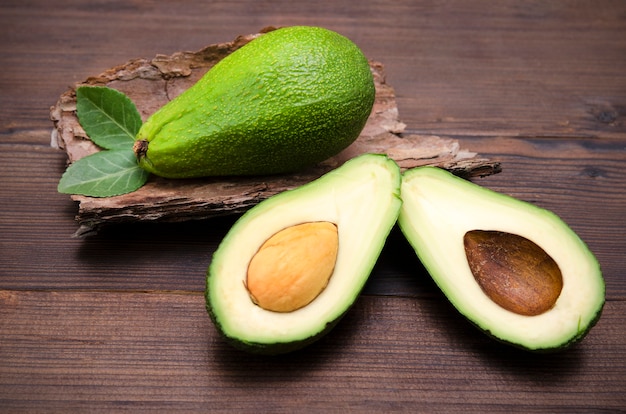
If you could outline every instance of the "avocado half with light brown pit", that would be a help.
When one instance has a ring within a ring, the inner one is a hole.
[[[396,163],[383,155],[366,154],[353,159],[314,181],[298,188],[278,194],[260,203],[245,213],[232,227],[215,252],[207,272],[206,291],[207,311],[220,333],[238,348],[255,353],[278,354],[293,351],[308,345],[330,331],[355,301],[366,282],[390,232],[397,219],[401,203],[400,194],[401,173]]]
[[[484,332],[503,342],[534,351],[562,349],[583,338],[599,318],[605,301],[605,285],[597,260],[580,238],[556,214],[531,204],[482,187],[457,177],[446,171],[432,167],[420,167],[404,172],[401,190],[403,204],[398,221],[400,227],[434,281],[458,311]]]

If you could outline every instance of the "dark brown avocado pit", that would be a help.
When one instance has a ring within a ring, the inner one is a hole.
[[[469,266],[475,279],[487,296],[501,307],[521,315],[530,316],[540,315],[553,307],[561,292],[563,285],[563,277],[557,264],[543,249],[533,242],[521,236],[500,231],[471,230],[464,235],[464,247]]]

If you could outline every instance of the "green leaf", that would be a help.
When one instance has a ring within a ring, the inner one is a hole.
[[[76,92],[77,100],[77,115],[81,125],[91,140],[100,147],[106,149],[116,149],[131,148],[142,123],[141,117],[134,103],[124,94],[114,89],[106,87],[84,86],[78,88]]]
[[[138,166],[134,152],[130,149],[113,150],[101,151],[80,159],[69,166],[63,175],[58,185],[58,192],[68,194],[77,194],[95,197],[106,197],[124,194],[134,191],[142,186],[147,181],[149,173]]]

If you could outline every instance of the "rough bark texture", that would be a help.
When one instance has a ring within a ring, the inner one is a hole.
[[[152,176],[146,185],[135,192],[115,197],[99,198],[73,195],[72,199],[80,203],[76,219],[80,225],[77,235],[87,235],[103,224],[133,221],[181,221],[242,212],[266,198],[309,182],[355,156],[364,153],[386,153],[404,169],[425,165],[435,165],[449,170],[458,175],[466,177],[491,175],[500,171],[499,163],[481,158],[477,154],[461,148],[456,140],[438,137],[404,134],[405,125],[399,121],[394,90],[386,81],[383,64],[371,60],[370,65],[374,75],[376,87],[376,99],[372,113],[359,138],[349,147],[339,154],[314,167],[295,174],[269,176],[214,178],[183,180],[169,180]],[[108,86],[124,93],[134,102],[144,120],[159,108],[196,82],[203,74],[221,59],[263,33],[274,28],[265,28],[259,34],[240,36],[231,42],[211,45],[195,52],[179,52],[170,56],[158,55],[151,59],[134,59],[77,84],[63,94],[51,109],[51,118],[54,123],[51,145],[66,151],[69,164],[100,149],[88,139],[76,116],[76,87],[83,85]]]

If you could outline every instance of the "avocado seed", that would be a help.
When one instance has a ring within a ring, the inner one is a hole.
[[[253,302],[264,309],[277,312],[290,312],[308,305],[323,291],[333,273],[338,251],[338,230],[335,224],[328,222],[308,222],[283,229],[268,239],[260,248],[249,263],[245,285]]]
[[[561,272],[557,264],[543,249],[533,242],[519,235],[498,231],[471,230],[464,235],[464,246],[470,269],[479,285],[488,297],[503,308],[521,315],[530,316],[540,315],[553,307],[561,292],[563,285],[563,280]]]

